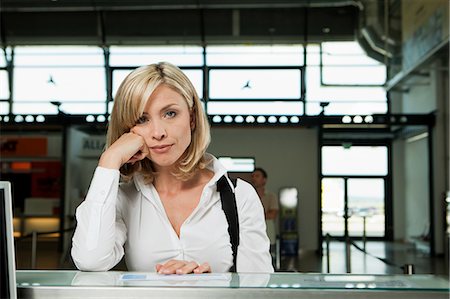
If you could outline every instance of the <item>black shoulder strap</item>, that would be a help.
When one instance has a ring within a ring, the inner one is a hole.
[[[239,245],[239,224],[237,208],[236,202],[235,195],[228,182],[225,176],[222,176],[217,183],[217,189],[220,194],[221,201],[222,205],[228,224],[228,230],[232,247],[233,255],[233,264],[231,268],[230,267],[230,272],[236,272],[236,267],[237,249]],[[237,179],[230,179],[235,187],[237,183]]]

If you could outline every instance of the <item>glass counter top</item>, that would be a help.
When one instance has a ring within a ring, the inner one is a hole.
[[[378,275],[336,274],[294,273],[287,273],[279,272],[270,274],[238,273],[240,274],[222,273],[178,275],[165,275],[148,272],[119,272],[115,271],[101,272],[91,272],[56,270],[52,271],[30,270],[17,270],[17,288],[44,287],[131,287],[159,287],[216,288],[232,288],[281,289],[351,290],[368,291],[397,291],[422,292],[426,291],[448,293],[450,292],[450,284],[447,277],[442,276],[418,274],[410,275]]]

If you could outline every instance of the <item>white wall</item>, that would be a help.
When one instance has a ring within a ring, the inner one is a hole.
[[[434,167],[433,171],[434,209],[434,215],[435,237],[434,241],[436,253],[440,254],[444,252],[445,231],[444,227],[446,212],[445,214],[446,207],[445,202],[446,192],[448,187],[447,183],[449,174],[445,166],[448,152],[446,146],[450,137],[446,129],[448,120],[445,112],[448,100],[448,86],[448,65],[441,60],[437,60],[431,65],[430,74],[432,81],[431,88],[435,91],[436,107],[436,124],[433,133],[433,151]],[[447,82],[445,81],[447,77]]]
[[[288,186],[296,187],[299,192],[298,227],[299,233],[299,245],[300,249],[314,250],[318,248],[318,211],[319,207],[318,200],[318,138],[316,129],[282,128],[213,128],[212,133],[212,141],[208,151],[216,156],[255,157],[256,165],[264,168],[268,173],[269,177],[267,187],[277,194],[280,188]]]
[[[438,60],[428,66],[429,76],[428,84],[414,85],[410,86],[409,92],[403,94],[402,101],[402,107],[403,113],[411,114],[416,113],[436,113],[436,123],[432,130],[433,150],[432,154],[433,158],[433,186],[429,186],[429,164],[423,162],[428,160],[428,138],[413,142],[404,144],[405,186],[405,208],[407,237],[417,235],[424,220],[433,222],[435,234],[434,243],[436,255],[444,252],[444,242],[445,238],[444,225],[445,210],[444,200],[445,192],[448,187],[447,183],[449,174],[446,168],[448,151],[447,146],[449,138],[447,129],[448,125],[448,118],[445,114],[445,108],[448,103],[448,81],[448,75],[444,71],[444,63]],[[434,196],[432,200],[434,217],[430,221],[429,216],[424,215],[425,208],[428,214],[430,206],[428,191],[430,187],[433,188]]]
[[[405,143],[405,204],[404,206],[406,218],[406,233],[407,237],[414,237],[422,235],[426,227],[430,223],[429,210],[429,194],[428,179],[429,175],[428,168],[428,156],[427,139],[425,138],[413,142]]]
[[[392,188],[393,192],[392,196],[393,214],[393,234],[394,240],[403,241],[407,240],[406,229],[406,222],[407,214],[405,211],[406,202],[405,189],[405,169],[404,146],[405,142],[402,140],[397,140],[393,142],[392,151]]]

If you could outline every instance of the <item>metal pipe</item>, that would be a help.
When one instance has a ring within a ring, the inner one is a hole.
[[[409,275],[411,275],[415,273],[414,269],[414,265],[412,264],[405,264],[403,267],[403,273]]]
[[[365,253],[366,250],[366,216],[363,216],[363,249]]]
[[[278,235],[276,239],[275,258],[275,264],[276,270],[279,270],[281,267],[280,250],[280,239]]]
[[[326,237],[326,261],[327,273],[330,273],[330,236],[327,232]]]
[[[32,234],[32,241],[31,258],[31,269],[36,269],[36,260],[37,242],[37,238],[38,236],[36,231],[33,231]]]
[[[351,273],[351,256],[350,249],[351,251],[350,243],[350,239],[351,238],[347,237],[345,242],[346,254],[346,273]]]

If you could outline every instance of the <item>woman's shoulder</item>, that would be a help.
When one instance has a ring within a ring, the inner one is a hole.
[[[260,199],[259,198],[255,189],[251,184],[243,179],[239,178],[238,178],[236,182],[235,192],[236,200],[239,201],[247,201],[251,200]]]
[[[249,219],[257,216],[254,215],[263,215],[263,209],[261,201],[254,187],[248,182],[242,179],[237,179],[237,185],[235,189],[235,193],[236,203],[238,209],[239,219],[245,222],[245,219]]]

